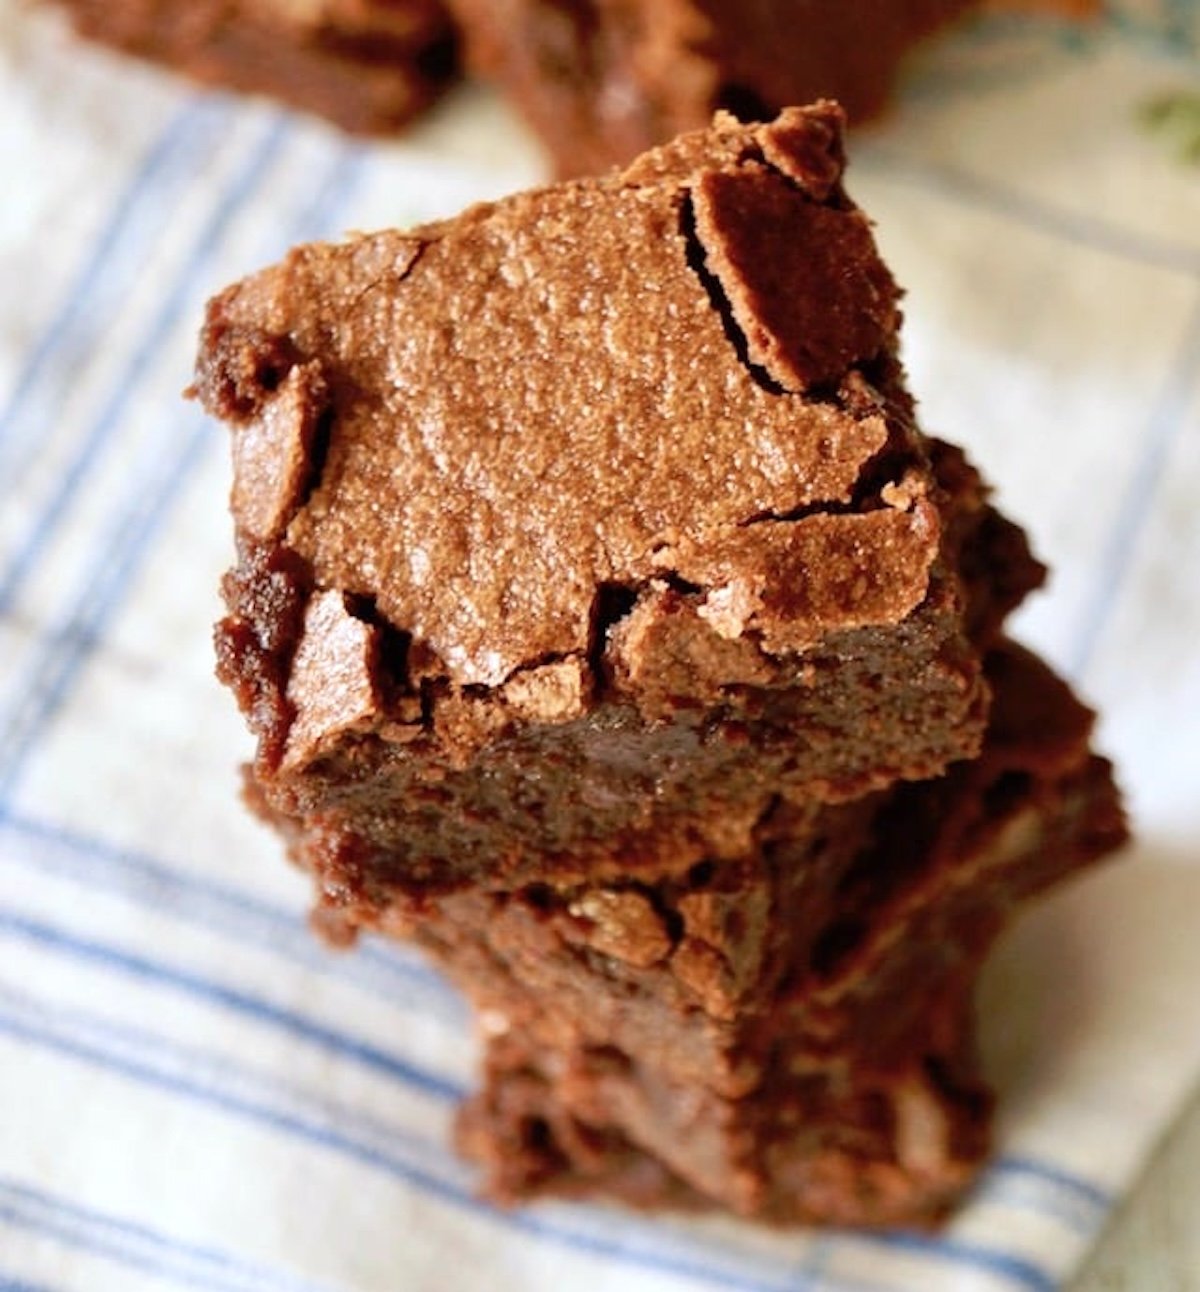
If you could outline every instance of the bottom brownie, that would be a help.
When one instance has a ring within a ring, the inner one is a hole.
[[[877,798],[867,837],[819,904],[823,926],[815,932],[802,906],[791,924],[777,916],[782,941],[767,961],[775,966],[727,1019],[713,1020],[694,1004],[671,1013],[663,960],[644,969],[531,934],[534,928],[564,927],[553,893],[494,895],[487,925],[472,932],[431,910],[417,934],[474,997],[490,1034],[483,1090],[462,1111],[459,1145],[485,1169],[488,1193],[505,1203],[540,1194],[602,1195],[640,1206],[719,1206],[766,1221],[872,1225],[934,1222],[962,1190],[987,1152],[991,1099],[975,1065],[972,999],[980,964],[993,940],[1028,898],[1122,842],[1126,832],[1108,764],[1087,750],[1092,715],[1029,653],[1004,645],[988,659],[996,706],[983,756],[938,781],[904,787]],[[691,1033],[707,1034],[712,1070],[698,1071]],[[826,810],[819,834],[829,836],[842,809]],[[640,995],[656,1027],[638,1024]],[[521,955],[521,928],[537,952]],[[491,949],[484,969],[476,953],[480,943]]]
[[[726,1100],[690,1085],[672,1084],[614,1051],[586,1050],[562,1054],[526,1049],[508,1037],[488,1044],[484,1088],[459,1112],[458,1149],[485,1169],[488,1195],[505,1204],[542,1196],[605,1198],[641,1208],[723,1209],[776,1225],[810,1222],[851,1226],[928,1225],[940,1219],[967,1186],[988,1150],[992,1097],[977,1075],[967,1026],[961,1026],[959,1053],[932,1055],[922,1035],[912,1037],[913,1062],[890,1072],[859,1071],[842,1064],[801,1075],[779,1075],[746,1100]],[[958,1005],[964,1010],[970,994],[968,983]]]

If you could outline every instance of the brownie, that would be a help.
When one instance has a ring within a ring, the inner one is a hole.
[[[897,71],[911,46],[979,4],[974,0],[707,0],[447,0],[464,32],[468,65],[503,89],[546,145],[560,176],[600,172],[682,132],[701,128],[719,108],[749,120],[768,120],[784,107],[825,97],[839,100],[854,121],[875,117],[887,103]]]
[[[211,302],[196,379],[200,397],[232,430],[238,564],[224,584],[229,614],[217,630],[220,667],[259,737],[254,791],[337,902],[368,905],[400,883],[415,892],[654,871],[741,852],[776,800],[850,800],[902,778],[924,779],[977,752],[987,709],[980,640],[1041,575],[1016,529],[993,513],[977,474],[918,430],[896,358],[899,296],[862,215],[842,190],[841,112],[827,103],[751,128],[723,115],[713,128],[647,155],[624,175],[533,191],[406,234],[387,232],[302,248]],[[1004,540],[1009,546],[1002,584],[993,561],[969,555]]]
[[[273,96],[297,108],[324,116],[350,132],[386,133],[404,125],[430,103],[452,78],[457,64],[455,32],[440,0],[183,0],[53,0],[68,9],[78,34],[165,64],[204,83]]]
[[[560,177],[599,173],[677,135],[704,126],[716,110],[728,110],[745,121],[767,121],[786,106],[825,98],[838,99],[855,123],[872,119],[884,111],[912,47],[978,8],[1050,11],[1079,19],[1094,15],[1098,0],[940,0],[620,0],[446,0],[464,32],[465,59],[473,71],[498,85],[542,140]]]
[[[983,755],[941,779],[884,792],[865,814],[847,806],[826,808],[810,826],[809,843],[824,853],[843,830],[857,849],[849,862],[781,883],[767,849],[752,861],[711,863],[682,900],[671,889],[614,891],[490,894],[485,923],[459,920],[454,899],[428,913],[414,932],[479,1005],[489,1039],[485,1085],[460,1116],[460,1143],[486,1168],[489,1190],[503,1202],[543,1193],[603,1194],[639,1205],[720,1205],[756,1219],[864,1225],[935,1220],[962,1190],[987,1150],[991,1098],[976,1064],[971,997],[981,961],[994,938],[1030,898],[1122,843],[1126,832],[1108,763],[1089,751],[1091,713],[1031,654],[1005,642],[988,659],[997,698]],[[719,994],[718,1019],[691,980],[697,939],[729,979],[759,947],[754,985],[734,1004]],[[688,1042],[703,1029],[716,1050],[706,1074]],[[646,909],[660,913],[663,931],[655,940],[646,935]],[[488,946],[492,963],[479,968],[479,943]],[[690,919],[689,904],[719,918]]]

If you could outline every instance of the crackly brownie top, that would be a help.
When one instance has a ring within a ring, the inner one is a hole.
[[[353,593],[420,644],[438,672],[461,684],[495,685],[528,664],[584,656],[600,596],[611,587],[687,586],[703,593],[701,614],[720,638],[750,637],[768,654],[799,650],[832,629],[899,621],[923,599],[939,536],[916,438],[898,401],[878,393],[879,373],[893,372],[898,292],[874,245],[867,220],[843,193],[840,109],[823,103],[750,127],[720,115],[712,128],[642,157],[623,175],[532,191],[408,233],[386,232],[295,249],[283,262],[231,288],[211,303],[196,382],[205,405],[234,426],[234,515],[242,541],[288,547],[309,564],[316,590]]]

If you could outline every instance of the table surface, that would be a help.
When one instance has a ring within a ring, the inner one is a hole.
[[[1106,1233],[1069,1292],[1200,1292],[1200,1090],[1153,1158],[1141,1183],[1118,1212]]]

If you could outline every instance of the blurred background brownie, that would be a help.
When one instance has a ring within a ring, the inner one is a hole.
[[[456,72],[456,37],[440,0],[52,0],[67,9],[79,34],[169,66],[203,83],[272,96],[292,106],[327,118],[344,129],[356,133],[388,133],[405,125],[439,94]]]
[[[766,121],[786,106],[828,97],[841,103],[853,123],[867,121],[885,110],[908,53],[926,38],[982,5],[976,0],[700,0],[446,0],[463,30],[468,67],[499,86],[543,141],[560,176],[600,172],[678,134],[703,127],[715,111],[724,109],[747,121]],[[1091,0],[989,0],[992,8],[1058,9],[1082,16],[1093,8]]]
[[[976,0],[789,0],[660,0],[448,0],[464,33],[468,66],[500,86],[546,145],[560,176],[602,171],[682,132],[701,128],[719,108],[746,120],[767,120],[785,106],[825,97],[839,100],[853,122],[876,116],[888,100],[899,63],[912,44],[976,5]]]

